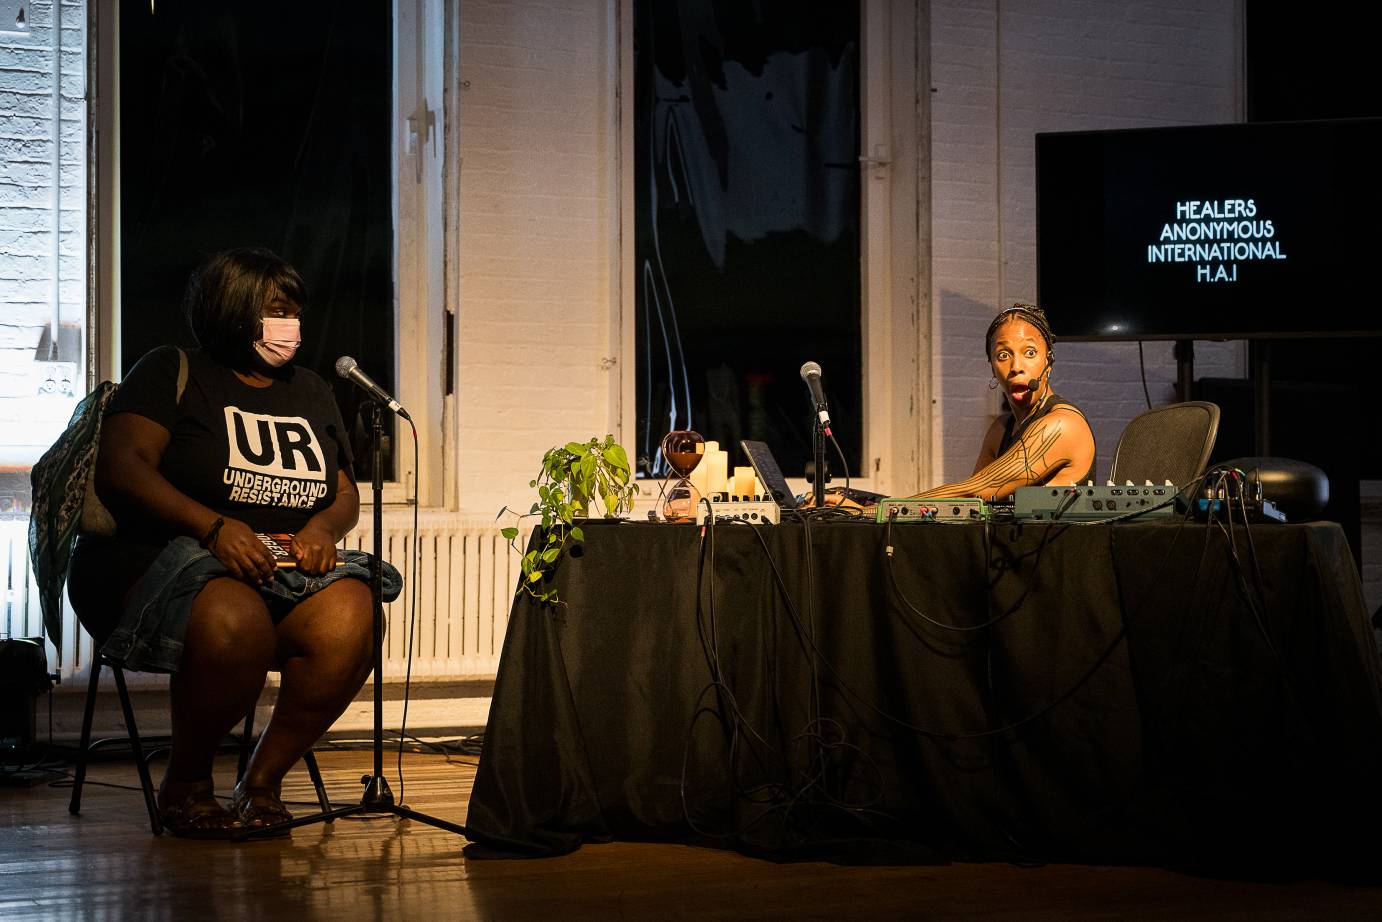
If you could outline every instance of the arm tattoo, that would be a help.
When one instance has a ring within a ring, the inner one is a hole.
[[[933,489],[921,495],[926,496],[980,496],[990,498],[1009,484],[1021,486],[1041,483],[1062,467],[1071,463],[1069,458],[1054,456],[1053,452],[1064,432],[1063,422],[1059,418],[1047,417],[1038,422],[995,460],[966,481]]]
[[[1014,480],[1021,481],[1024,486],[1036,483],[1061,461],[1047,458],[1060,436],[1059,426],[1039,426],[1024,435],[1002,455],[972,479],[978,482],[979,489],[994,489]]]

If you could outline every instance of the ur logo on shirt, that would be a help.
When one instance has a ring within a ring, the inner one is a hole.
[[[320,444],[308,421],[300,417],[285,417],[251,413],[228,405],[224,409],[229,447],[228,467],[270,476],[326,481],[326,472],[323,454]]]
[[[229,489],[226,497],[229,502],[308,509],[329,493],[324,458],[319,441],[307,420],[300,417],[283,417],[245,412],[234,406],[224,409],[229,449],[228,463],[223,480]]]

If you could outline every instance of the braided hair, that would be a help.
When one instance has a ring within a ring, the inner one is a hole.
[[[1054,360],[1054,345],[1055,339],[1044,311],[1034,304],[1018,302],[998,313],[988,327],[985,339],[985,358],[991,358],[994,338],[999,327],[1009,320],[1016,318],[1025,320],[1037,329],[1046,344],[1048,364]]]

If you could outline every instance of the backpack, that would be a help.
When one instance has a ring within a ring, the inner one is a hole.
[[[115,520],[96,494],[94,473],[104,412],[119,385],[104,380],[76,406],[65,430],[31,469],[32,500],[28,541],[46,633],[56,648],[60,667],[62,652],[62,592],[65,584],[74,540],[78,535],[113,536],[116,532]],[[176,400],[180,403],[187,382],[188,364],[186,352],[180,348]]]

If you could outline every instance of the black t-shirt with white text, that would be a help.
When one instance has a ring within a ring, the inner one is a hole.
[[[164,346],[145,355],[130,371],[107,407],[106,416],[127,411],[144,417],[169,430],[170,438],[158,469],[179,491],[224,516],[241,520],[257,532],[297,532],[314,514],[334,503],[339,471],[352,463],[344,426],[331,389],[317,373],[291,365],[265,388],[250,385],[200,351],[188,351],[188,378],[181,402],[177,401],[178,349]],[[159,531],[157,523],[121,523],[121,531]]]

